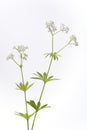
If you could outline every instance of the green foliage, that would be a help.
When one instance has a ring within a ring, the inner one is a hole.
[[[34,108],[36,112],[37,112],[42,109],[49,107],[48,104],[42,105],[41,107],[41,103],[38,101],[36,104],[34,100],[29,100],[31,101],[27,101],[28,105],[29,105]]]
[[[32,87],[33,83],[31,84],[28,83],[28,80],[24,85],[21,81],[19,84],[16,84],[18,88],[16,89],[19,90],[24,91],[24,92],[28,90],[28,89]]]
[[[37,106],[33,100],[28,101],[30,102],[26,102],[31,106],[36,110],[37,110]]]
[[[41,80],[45,83],[51,81],[56,80],[60,80],[56,78],[53,78],[53,76],[48,76],[48,75],[45,71],[42,75],[40,72],[37,72],[33,74],[36,76],[32,77],[32,79]]]
[[[52,53],[47,53],[46,52],[45,57],[47,57],[50,56],[48,57],[55,59],[53,60],[58,60],[58,53],[56,52],[50,52]]]
[[[32,116],[34,115],[32,114],[30,115],[26,113],[24,114],[25,113],[16,112],[15,114],[22,117],[27,120]]]

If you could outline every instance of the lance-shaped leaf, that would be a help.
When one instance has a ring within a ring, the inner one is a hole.
[[[28,104],[36,110],[37,108],[37,106],[34,100],[30,100],[29,102],[27,101]]]
[[[16,112],[15,114],[22,117],[27,120],[32,116],[33,116],[34,113],[29,115],[30,114],[25,113],[25,114],[20,112]]]
[[[33,79],[42,80],[43,78],[43,74],[39,73],[41,72],[36,72],[35,74],[34,72],[34,77],[30,77]]]
[[[42,105],[42,107],[40,102],[39,100],[36,104],[35,101],[31,100],[26,102],[29,103],[27,104],[34,108],[36,112],[37,112],[42,109],[50,107],[47,105],[49,104]]]
[[[41,80],[45,83],[53,80],[60,80],[56,78],[55,78],[52,76],[48,76],[48,75],[45,71],[42,75],[40,72],[38,72],[34,74],[36,76],[32,77],[32,79]]]
[[[53,77],[55,76],[49,76],[47,80],[47,82],[55,80],[59,80],[61,79],[55,78]]]
[[[37,111],[39,110],[40,106],[40,102],[37,103],[36,104],[34,100],[30,100],[29,103],[27,100],[27,103]]]
[[[46,105],[42,105],[39,110],[46,108],[50,108],[51,107],[47,105],[49,104],[44,104]]]
[[[47,77],[47,76],[45,72],[42,74],[39,72],[33,74],[36,76],[32,77],[32,79],[41,80],[45,82]]]
[[[40,109],[41,103],[39,102],[37,102],[36,108],[36,112],[37,111]]]
[[[24,85],[21,81],[19,84],[16,84],[18,88],[16,89],[19,90],[24,91],[24,92],[28,90],[30,87],[31,89],[31,87],[33,84],[34,83],[30,84],[29,85],[28,80]]]

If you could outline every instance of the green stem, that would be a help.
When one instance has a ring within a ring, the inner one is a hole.
[[[54,35],[55,35],[60,32],[62,32],[60,30],[54,33]]]
[[[16,61],[15,59],[12,59],[16,65],[20,67],[20,66]]]
[[[26,104],[27,101],[26,96],[26,92],[24,92],[25,101],[26,111],[27,115],[28,113],[27,102]],[[29,130],[29,119],[27,119],[27,130]]]
[[[47,76],[49,74],[51,67],[53,59],[52,57],[49,64],[49,66],[47,72]]]
[[[21,56],[21,60],[20,67],[22,80],[22,81],[24,85],[24,80],[23,69],[22,56],[23,55],[19,55]],[[26,96],[26,90],[24,93],[25,104],[26,114],[28,114],[27,99]],[[29,119],[27,119],[27,130],[29,130]]]
[[[53,54],[54,46],[54,35],[52,33],[52,52]]]
[[[64,49],[69,45],[71,41],[70,41],[65,45],[58,51],[56,52],[59,53],[60,52]]]
[[[22,65],[20,65],[21,73],[22,81],[24,85],[24,79],[23,72]]]
[[[44,83],[42,88],[41,93],[39,99],[39,103],[41,101],[44,91],[46,84],[47,83]],[[52,57],[51,59],[48,67],[47,74],[48,75],[50,71],[53,59]],[[36,112],[34,117],[31,130],[33,130],[36,118],[37,114],[37,112]],[[54,36],[53,38],[54,35],[52,33],[52,54],[54,50]]]
[[[46,83],[43,84],[45,85],[43,85],[41,93],[39,98],[39,102],[40,102],[43,94]]]

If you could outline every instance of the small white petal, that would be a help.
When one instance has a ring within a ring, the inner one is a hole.
[[[68,33],[69,32],[69,28],[67,27],[66,26],[66,31],[64,32]]]
[[[27,49],[29,48],[26,46],[20,45],[16,47],[13,47],[13,49],[15,49],[20,53],[24,53],[26,50]]]
[[[27,60],[28,56],[26,53],[24,53],[23,58],[25,60]]]
[[[70,39],[71,41],[75,41],[76,43],[77,39],[75,35],[71,35]]]
[[[61,24],[60,27],[60,31],[68,33],[69,31],[69,30],[68,26],[67,26],[63,24]]]
[[[12,59],[13,60],[14,59],[14,55],[12,53],[8,55],[7,60]]]
[[[57,29],[53,21],[48,21],[50,22],[46,22],[46,27],[47,27],[49,32],[54,33],[56,30],[57,32]]]
[[[73,45],[78,46],[78,42],[74,42],[76,43]]]
[[[76,45],[74,46],[78,46],[78,44],[77,39],[75,35],[71,35],[70,40],[71,44]]]

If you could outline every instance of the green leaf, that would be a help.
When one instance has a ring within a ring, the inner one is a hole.
[[[40,80],[41,80],[46,83],[47,79],[47,73],[45,71],[42,75],[40,72],[37,72],[33,74],[36,76],[31,78],[33,79]]]
[[[51,107],[47,105],[49,104],[44,104],[46,105],[42,105],[39,109],[38,111],[46,108],[50,108]]]
[[[53,78],[53,76],[49,76],[47,80],[47,82],[55,80],[60,80],[57,78]]]
[[[41,78],[37,77],[31,77],[32,79],[41,80]]]
[[[30,100],[29,102],[27,101],[28,104],[36,110],[37,110],[37,106],[34,101],[35,100]]]
[[[28,80],[25,84],[26,89],[28,85]]]
[[[36,77],[31,77],[34,79],[38,80],[42,80],[44,83],[55,80],[59,80],[60,79],[54,78],[52,77],[54,76],[49,76],[48,78],[48,75],[45,71],[42,75],[40,72],[38,72],[34,74]]]
[[[41,78],[43,78],[43,75],[39,72],[37,72],[37,75]]]
[[[30,100],[29,103],[27,100],[27,103],[37,111],[39,110],[40,106],[40,102],[35,103],[35,101],[34,100]]]
[[[35,83],[33,83],[29,85],[28,88],[28,89],[32,87],[34,84]]]
[[[39,109],[41,104],[39,103],[41,102],[38,102],[36,108],[37,112]]]
[[[55,59],[53,60],[58,60],[58,53],[56,52],[53,53],[52,51],[51,53],[47,53],[46,52],[45,57],[47,57],[50,56],[48,57]]]
[[[49,76],[47,80],[47,82],[51,81],[53,78],[53,76]]]
[[[30,100],[29,102],[27,101],[28,104],[35,109],[36,112],[35,113],[39,111],[40,110],[45,109],[43,108],[48,108],[51,107],[47,105],[49,104],[42,105],[42,107],[40,102],[39,100],[36,104],[34,100]]]
[[[31,86],[35,83],[29,84],[28,82],[28,80],[24,85],[21,81],[18,86],[18,84],[16,84],[18,88],[16,89],[19,90],[24,91],[24,92],[28,90],[30,87],[31,89]]]
[[[33,74],[37,77],[32,77],[30,78],[35,79],[42,80],[43,76],[40,72],[37,72]]]
[[[40,110],[46,108],[51,107],[47,105],[49,104],[46,104],[42,106],[41,105]]]
[[[26,90],[30,89],[33,85],[34,83],[30,84],[27,85],[26,83],[25,90]]]
[[[16,112],[15,114],[22,117],[27,120],[34,114],[28,115],[27,113],[23,114],[25,113]]]
[[[47,78],[48,76],[46,72],[44,72],[43,75],[43,80],[45,84],[47,82]]]

